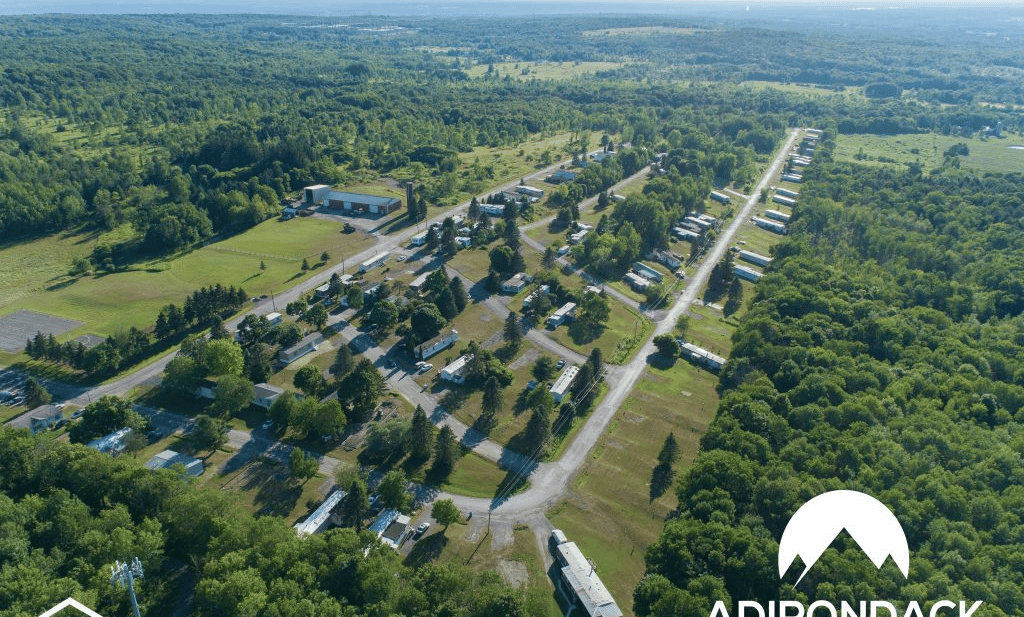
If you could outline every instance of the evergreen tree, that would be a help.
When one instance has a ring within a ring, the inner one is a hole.
[[[486,415],[492,415],[496,413],[500,410],[502,404],[503,394],[500,383],[496,377],[492,376],[485,381],[481,406],[482,411]]]
[[[594,347],[591,352],[588,358],[587,363],[590,367],[592,374],[599,380],[603,378],[603,370],[604,372],[602,353],[599,347]]]
[[[504,323],[503,336],[510,349],[518,349],[522,342],[523,334],[520,321],[515,311],[510,311]]]
[[[475,221],[479,219],[481,214],[481,209],[476,197],[474,196],[471,200],[467,213],[467,218],[471,221]]]
[[[424,461],[429,458],[434,439],[433,430],[430,422],[421,406],[417,405],[417,407],[412,418],[409,442],[410,452],[409,457],[414,461]]]
[[[550,409],[543,405],[540,405],[534,408],[525,430],[528,443],[530,448],[538,448],[542,456],[546,451],[546,443],[551,434],[551,428]]]
[[[554,248],[549,246],[545,250],[542,259],[542,266],[547,269],[553,268],[556,262],[557,256],[556,252]]]
[[[219,418],[215,418],[205,414],[200,414],[196,419],[190,438],[196,449],[213,451],[218,449],[226,443],[228,437],[229,427],[226,421]]]
[[[323,251],[320,256],[320,262],[325,263],[329,261],[330,257],[329,253],[327,251]]]
[[[211,323],[210,330],[210,338],[214,340],[219,339],[227,339],[231,337],[224,325],[222,319],[218,316],[214,316]]]
[[[728,317],[734,314],[738,311],[742,304],[743,289],[739,278],[734,275],[729,284],[727,300],[723,307],[723,314]]]
[[[350,348],[347,344],[342,343],[337,350],[334,362],[331,366],[330,371],[336,378],[341,379],[351,371],[355,364],[354,358]]]
[[[447,478],[453,470],[456,461],[458,444],[455,435],[451,428],[445,425],[441,430],[436,440],[434,448],[434,459],[430,474],[441,481]]]
[[[52,399],[52,395],[33,377],[29,377],[24,384],[25,395],[24,402],[27,407],[32,408],[50,403]]]
[[[308,259],[304,258],[303,259],[301,266],[301,270],[303,271],[307,271],[311,268],[308,262]]]
[[[426,220],[428,217],[428,205],[425,198],[421,195],[418,202],[419,220]]]
[[[461,277],[455,275],[450,282],[449,287],[456,312],[459,314],[465,310],[468,302],[468,297],[463,283]]]
[[[342,510],[342,519],[346,526],[354,527],[357,533],[361,531],[363,527],[363,521],[366,517],[369,510],[369,505],[367,495],[367,489],[364,482],[360,479],[353,479],[349,487],[348,492],[344,499]]]

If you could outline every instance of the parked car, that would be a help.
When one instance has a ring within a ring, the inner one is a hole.
[[[560,359],[555,365],[555,369],[558,370],[562,369],[565,366],[566,362],[564,359]]]
[[[419,373],[425,373],[433,369],[433,365],[430,363],[424,363],[419,369]]]
[[[416,534],[421,537],[430,527],[430,522],[422,522],[416,529]]]

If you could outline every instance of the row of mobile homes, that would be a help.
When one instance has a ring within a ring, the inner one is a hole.
[[[739,259],[763,267],[768,266],[773,260],[773,258],[750,251],[744,250],[740,250],[738,253]]]
[[[389,256],[389,252],[384,252],[363,262],[358,268],[358,272],[363,273],[385,264]]]
[[[556,403],[561,403],[566,394],[568,393],[572,386],[576,376],[579,371],[579,366],[572,365],[565,368],[559,377],[555,381],[549,389],[549,392]]]
[[[695,241],[699,239],[700,235],[698,232],[687,228],[677,226],[672,229],[672,234],[681,241]]]
[[[448,348],[453,346],[459,339],[459,334],[457,330],[453,329],[447,332],[444,332],[422,344],[418,345],[415,350],[415,356],[420,360],[425,360]]]
[[[765,217],[784,223],[788,223],[791,217],[790,215],[777,210],[769,209],[765,209]]]
[[[575,303],[571,302],[567,302],[550,316],[546,320],[547,325],[552,328],[556,328],[574,317],[577,307]]]
[[[711,229],[714,225],[714,223],[705,219],[699,218],[696,216],[688,216],[684,218],[684,222],[689,223],[694,226],[702,230],[707,230]]]
[[[457,384],[465,384],[465,376],[464,372],[469,361],[473,359],[473,354],[465,354],[460,357],[443,368],[439,373],[440,379]]]
[[[751,220],[754,224],[769,231],[783,235],[788,234],[788,229],[786,225],[779,222],[766,219],[754,216]]]
[[[742,279],[752,282],[758,282],[763,275],[761,272],[740,264],[733,264],[733,270],[735,275]]]
[[[713,371],[717,371],[724,367],[726,363],[725,359],[707,350],[690,343],[680,343],[682,355],[694,363],[705,367]]]
[[[712,199],[723,204],[730,204],[731,200],[730,196],[724,193],[716,191],[712,191],[710,195],[711,199]]]

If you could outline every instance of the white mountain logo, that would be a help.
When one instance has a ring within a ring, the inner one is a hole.
[[[780,541],[778,558],[779,576],[783,576],[798,555],[806,566],[796,584],[803,578],[841,531],[845,529],[877,568],[881,568],[887,556],[891,557],[906,578],[909,574],[909,550],[905,534],[895,515],[883,504],[871,496],[852,490],[838,490],[822,494],[812,499],[799,508],[788,523]]]

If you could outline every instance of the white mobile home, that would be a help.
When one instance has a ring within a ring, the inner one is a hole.
[[[579,371],[579,366],[572,365],[565,368],[561,375],[559,376],[549,389],[553,399],[557,403],[561,403],[564,397],[570,389],[576,376]]]
[[[781,176],[781,180],[794,183],[802,183],[802,175],[793,173],[788,174],[784,174]]]
[[[789,189],[778,187],[773,188],[777,194],[785,196],[794,199],[798,198],[799,194],[798,192]]]
[[[770,209],[766,209],[765,212],[766,217],[785,223],[788,223],[790,220],[790,215],[779,211]]]
[[[459,384],[465,383],[465,377],[464,373],[467,363],[474,358],[473,354],[467,354],[460,357],[442,369],[439,375],[440,379],[454,383]]]
[[[634,262],[632,266],[633,270],[641,276],[654,282],[659,283],[663,281],[663,274],[641,262]]]
[[[770,264],[773,260],[772,258],[753,252],[744,250],[740,250],[738,255],[741,260],[763,267],[765,267]]]
[[[324,342],[324,338],[318,331],[308,335],[291,347],[285,350],[280,351],[278,357],[279,361],[283,364],[289,364],[299,358],[317,349],[320,343]]]
[[[364,273],[375,268],[383,265],[387,260],[389,256],[389,252],[384,252],[365,261],[360,265],[358,270],[360,273]]]
[[[711,199],[719,202],[724,204],[728,204],[732,201],[730,197],[724,193],[716,191],[712,191],[710,195]]]
[[[752,217],[752,221],[756,225],[769,231],[783,235],[787,234],[788,230],[787,226],[779,222],[757,217]]]
[[[736,276],[743,279],[756,283],[763,275],[761,272],[739,264],[734,264],[733,269]]]
[[[681,343],[682,355],[694,362],[716,371],[725,366],[726,360],[720,356],[716,355],[705,349],[689,343]]]
[[[575,315],[577,305],[572,302],[567,302],[549,317],[546,322],[549,327],[556,328],[570,319]]]
[[[415,356],[421,360],[425,360],[450,347],[459,340],[459,334],[457,330],[453,329],[445,333],[443,333],[416,347],[415,352]]]
[[[427,232],[420,232],[410,238],[410,244],[414,246],[422,246],[426,244]]]
[[[625,282],[630,285],[633,290],[641,294],[646,288],[650,286],[651,281],[632,272],[630,272],[625,274],[624,279]]]
[[[796,200],[792,198],[781,195],[777,193],[771,198],[775,202],[791,208],[796,207]]]
[[[516,186],[516,192],[531,197],[538,199],[544,197],[544,191],[541,189],[529,186],[524,185]]]

